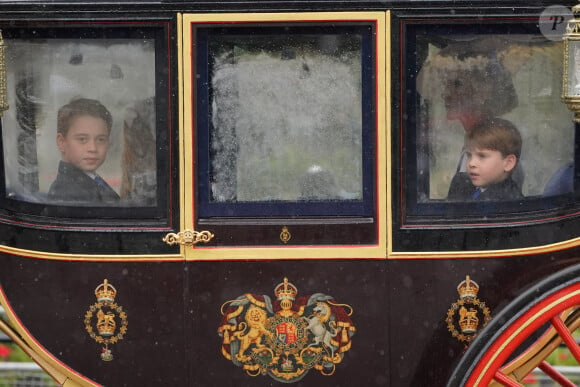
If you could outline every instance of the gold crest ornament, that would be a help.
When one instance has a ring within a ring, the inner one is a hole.
[[[126,314],[121,306],[114,302],[117,292],[115,288],[105,278],[104,282],[97,287],[94,292],[97,299],[97,302],[90,306],[88,311],[86,312],[84,321],[85,329],[91,338],[100,344],[104,345],[101,354],[101,358],[104,362],[113,360],[112,352],[109,348],[109,344],[114,344],[123,339],[127,331],[128,322]]]
[[[274,288],[275,300],[266,295],[245,294],[234,300],[225,302],[221,307],[222,322],[217,332],[222,339],[222,355],[241,368],[250,376],[267,375],[280,382],[288,383],[300,381],[312,368],[327,376],[332,375],[346,352],[351,348],[351,338],[356,330],[350,318],[353,310],[349,305],[337,303],[331,296],[319,293],[308,296],[298,297],[298,289],[284,277],[284,281]]]
[[[465,280],[460,283],[457,288],[459,299],[453,303],[447,313],[446,321],[449,332],[458,340],[466,344],[466,346],[474,340],[479,330],[487,325],[491,319],[490,309],[486,306],[485,302],[480,301],[477,297],[479,290],[478,284],[467,275]]]

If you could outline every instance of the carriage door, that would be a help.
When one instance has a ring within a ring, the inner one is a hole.
[[[368,365],[364,375],[348,358],[357,333],[357,313],[365,314],[379,307],[375,294],[385,284],[387,148],[387,25],[386,12],[344,13],[301,13],[184,15],[182,20],[183,86],[181,123],[183,140],[183,230],[167,237],[171,243],[180,243],[188,266],[187,278],[193,306],[190,332],[217,332],[215,337],[194,334],[192,352],[216,352],[216,336],[220,339],[221,355],[205,362],[193,361],[191,366],[200,383],[271,383],[271,380],[336,385],[336,374],[356,385],[362,380],[385,380],[385,356],[363,355]],[[367,330],[356,345],[386,347],[385,315],[374,320],[377,336]],[[209,375],[204,368],[208,363],[232,373]]]

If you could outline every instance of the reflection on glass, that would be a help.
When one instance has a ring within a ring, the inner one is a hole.
[[[6,184],[8,197],[22,201],[71,205],[111,205],[156,206],[155,81],[155,48],[153,39],[51,39],[39,41],[19,39],[5,39],[7,47],[7,77],[10,108],[2,119]],[[120,196],[120,201],[105,201],[55,195],[48,197],[49,189],[57,177],[60,161],[68,161],[62,152],[65,142],[57,134],[57,116],[60,108],[79,98],[99,101],[110,114],[112,121],[105,160],[95,168],[80,168],[92,178],[98,175]]]
[[[477,176],[470,175],[465,142],[474,128],[485,126],[486,122],[504,120],[521,134],[522,148],[511,177],[525,196],[552,195],[570,192],[572,188],[571,174],[561,173],[573,167],[574,135],[569,112],[560,101],[561,89],[561,43],[548,41],[534,35],[524,35],[432,36],[419,36],[424,55],[417,79],[418,101],[416,115],[418,134],[418,197],[420,201],[446,199],[459,178],[472,183]],[[500,140],[489,146],[498,151]]]
[[[361,39],[359,35],[332,34],[322,35],[297,34],[293,35],[261,35],[211,36],[209,45],[211,90],[210,160],[211,202],[324,200],[362,200],[362,160]]]

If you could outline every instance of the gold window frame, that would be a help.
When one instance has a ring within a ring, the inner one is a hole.
[[[192,87],[192,27],[197,24],[266,23],[286,23],[342,21],[367,21],[376,24],[376,48],[377,52],[376,73],[376,154],[376,210],[374,215],[377,228],[377,243],[373,245],[355,246],[332,245],[316,246],[277,246],[211,247],[201,244],[181,244],[181,251],[186,260],[306,259],[341,259],[348,258],[385,259],[387,254],[387,235],[390,235],[390,215],[387,211],[389,204],[387,189],[390,173],[387,165],[390,146],[389,126],[390,118],[390,80],[390,43],[386,37],[390,35],[389,12],[324,12],[302,13],[270,13],[252,14],[242,13],[220,14],[183,14],[178,17],[178,28],[181,32],[179,43],[180,62],[180,96],[179,100],[180,116],[180,181],[181,230],[194,230],[195,217],[194,192],[195,180],[194,161],[195,153],[193,140],[194,130],[193,124]]]

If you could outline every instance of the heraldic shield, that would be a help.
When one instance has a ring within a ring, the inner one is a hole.
[[[226,358],[244,369],[249,376],[268,375],[278,381],[288,383],[299,381],[313,368],[324,375],[331,376],[351,346],[351,338],[357,330],[350,319],[353,309],[348,305],[335,302],[332,296],[316,293],[309,296],[297,297],[298,289],[284,277],[284,281],[274,288],[276,299],[273,303],[268,295],[245,294],[232,301],[228,301],[222,305],[222,323],[217,332],[222,338],[222,353]]]

